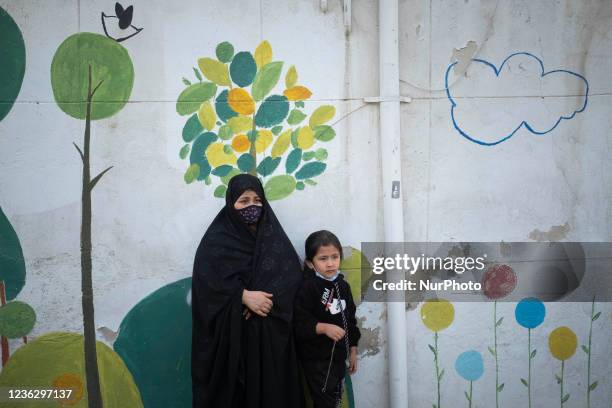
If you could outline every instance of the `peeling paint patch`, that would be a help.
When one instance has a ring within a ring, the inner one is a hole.
[[[564,223],[566,224],[561,225],[553,226],[547,231],[541,231],[537,228],[529,233],[528,238],[539,242],[544,241],[549,241],[553,242],[562,240],[562,239],[566,238],[567,234],[570,230],[569,222]]]
[[[359,344],[359,353],[360,357],[364,357],[373,356],[379,353],[381,345],[380,334],[380,327],[372,328],[366,328],[362,326],[365,321],[365,317],[358,317],[358,326],[360,327],[361,337]]]
[[[105,326],[101,326],[97,330],[103,337],[108,343],[113,344],[116,339],[118,335],[118,332],[114,331],[109,328]]]
[[[460,76],[465,74],[470,63],[477,50],[477,43],[474,41],[469,41],[465,47],[458,49],[454,49],[452,54],[451,61],[457,61],[457,64],[453,67],[455,75]]]

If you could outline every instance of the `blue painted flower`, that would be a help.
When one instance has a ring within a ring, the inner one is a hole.
[[[464,352],[457,357],[455,364],[455,368],[459,375],[465,379],[469,381],[473,381],[477,380],[482,376],[484,369],[483,360],[481,355],[478,351],[472,350]]]
[[[532,329],[538,326],[543,322],[545,315],[545,306],[538,298],[525,298],[518,303],[515,310],[515,317],[518,323],[525,328]]]

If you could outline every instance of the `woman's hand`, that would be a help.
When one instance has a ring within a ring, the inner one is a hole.
[[[349,362],[349,366],[348,370],[350,374],[354,374],[357,370],[357,346],[352,346],[354,347],[350,347]]]
[[[270,311],[273,305],[272,299],[273,295],[269,293],[261,291],[251,291],[244,289],[242,297],[242,302],[249,310],[258,315],[262,317],[266,317]]]
[[[338,341],[342,339],[345,334],[345,330],[342,328],[333,324],[324,323],[318,322],[315,329],[317,334],[323,334],[330,338],[330,339],[334,341]]]

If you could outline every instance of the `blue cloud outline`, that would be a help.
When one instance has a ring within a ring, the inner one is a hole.
[[[572,119],[578,113],[583,112],[586,108],[588,100],[589,88],[589,83],[585,77],[577,73],[567,70],[561,69],[545,72],[543,61],[536,56],[528,52],[517,52],[507,56],[498,68],[493,64],[485,60],[477,58],[471,60],[473,61],[484,64],[492,69],[498,77],[506,62],[513,57],[519,55],[525,55],[536,59],[540,65],[541,69],[541,78],[549,74],[562,72],[572,75],[584,81],[586,88],[584,103],[580,109],[576,110],[569,116],[561,116],[550,129],[542,131],[535,130],[528,122],[523,121],[509,134],[497,141],[493,142],[483,142],[469,135],[461,129],[456,121],[454,111],[457,104],[451,96],[448,84],[448,79],[450,71],[458,62],[454,62],[448,66],[445,76],[445,87],[448,99],[451,103],[451,116],[454,127],[462,136],[475,143],[486,146],[491,146],[496,145],[505,141],[512,137],[523,125],[528,131],[534,134],[541,135],[547,134],[556,128],[563,119]]]

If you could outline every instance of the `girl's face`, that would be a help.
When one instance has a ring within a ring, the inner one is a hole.
[[[238,210],[242,209],[251,205],[262,206],[261,198],[252,190],[246,190],[236,201],[234,204],[234,208]]]
[[[334,245],[328,245],[324,246],[320,246],[312,261],[307,261],[307,265],[326,277],[329,278],[333,277],[339,269],[341,258],[339,250]]]

